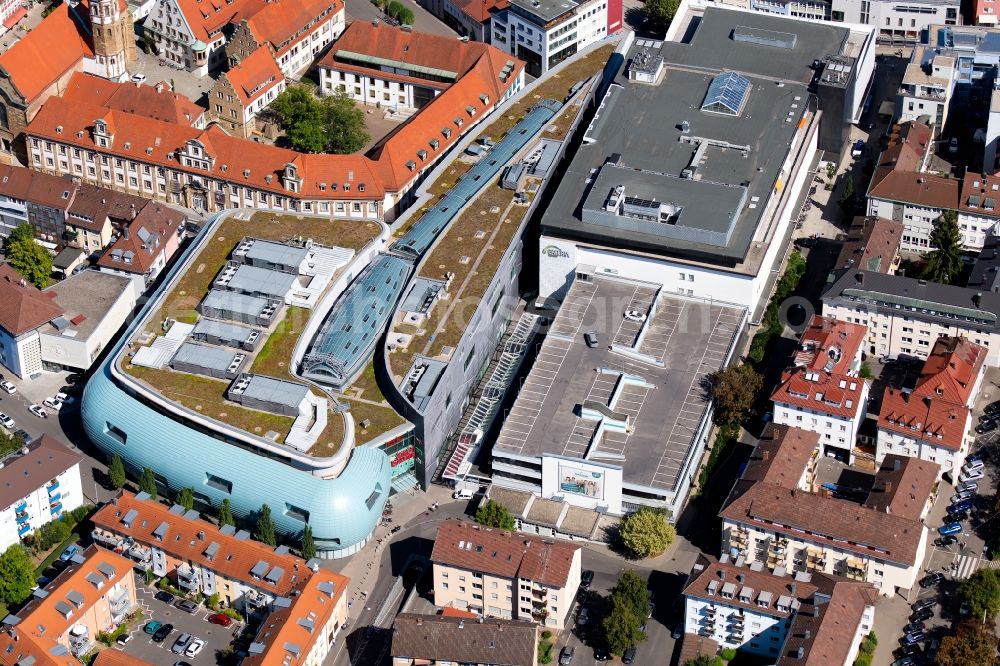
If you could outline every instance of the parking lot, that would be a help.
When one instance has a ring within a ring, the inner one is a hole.
[[[154,597],[156,591],[142,584],[141,577],[136,578],[136,595],[143,612],[143,620],[130,630],[131,639],[123,646],[116,646],[128,654],[158,664],[173,664],[180,660],[196,666],[219,663],[219,655],[238,634],[242,625],[236,621],[228,628],[209,623],[206,618],[213,612],[201,605],[192,615]],[[187,657],[171,653],[171,648],[176,640],[183,632],[205,641],[205,646],[196,657]],[[175,628],[162,642],[157,643],[142,629],[151,621],[157,621],[163,624],[172,624]]]

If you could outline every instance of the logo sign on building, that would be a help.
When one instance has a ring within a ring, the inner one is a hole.
[[[570,254],[565,250],[559,247],[550,244],[542,248],[542,254],[550,258],[569,258]]]
[[[599,500],[604,499],[604,492],[605,472],[591,468],[590,469],[566,463],[559,463],[559,487],[562,492],[576,494]]]

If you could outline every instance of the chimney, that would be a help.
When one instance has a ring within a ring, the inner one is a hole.
[[[793,599],[796,598],[797,588],[797,584],[794,582],[792,582],[789,587],[790,595]]]
[[[977,308],[981,306],[982,294],[981,292],[976,292],[978,293],[974,294],[972,298],[973,302]]]
[[[419,626],[423,625],[422,624],[422,617],[419,617],[419,615],[416,619],[416,624]]]
[[[893,492],[892,491],[893,486],[892,481],[886,481],[884,487],[884,492],[887,493]]]
[[[762,457],[761,455],[763,461],[767,461],[769,458],[769,451],[765,449],[762,453]]]
[[[737,574],[736,577],[737,582],[741,584],[744,583],[744,576],[741,574]]]
[[[460,619],[458,626],[459,629],[464,629],[464,619]]]
[[[811,632],[808,628],[804,630],[803,638],[807,640],[811,639]]]
[[[725,580],[726,576],[726,572],[723,570],[719,570],[718,574],[720,579],[723,580]]]
[[[900,471],[901,467],[901,459],[897,458],[895,458],[893,462],[893,467],[894,471]]]
[[[123,225],[123,238],[128,241],[130,237],[129,232],[129,226],[127,225]]]
[[[863,285],[864,283],[864,273],[859,271],[855,276],[856,280],[856,281],[859,285]]]

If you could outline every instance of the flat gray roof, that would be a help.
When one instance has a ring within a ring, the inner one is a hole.
[[[268,306],[268,300],[262,297],[243,294],[220,289],[211,289],[203,301],[203,306],[216,310],[257,316]]]
[[[227,284],[228,289],[280,299],[284,299],[285,295],[289,292],[297,280],[295,275],[287,273],[244,264],[238,268]]]
[[[609,245],[734,267],[747,260],[754,237],[810,97],[805,85],[790,82],[780,87],[773,81],[748,75],[750,87],[739,116],[701,110],[711,83],[720,70],[692,69],[667,63],[661,83],[651,85],[629,80],[626,70],[631,54],[617,75],[602,106],[587,132],[587,140],[578,149],[541,222],[546,233]],[[680,192],[690,208],[688,219],[703,218],[710,225],[720,226],[724,208],[737,206],[727,195],[742,191],[744,200],[724,242],[695,233],[683,238],[650,232],[623,224],[608,226],[584,222],[583,210],[586,197],[606,197],[605,178],[598,178],[601,189],[594,185],[594,171],[613,160],[634,171],[633,183]],[[686,169],[694,168],[692,181],[679,182]],[[681,121],[688,121],[688,132],[681,131]],[[726,11],[742,19],[745,13]]]
[[[249,382],[243,393],[244,397],[285,405],[297,408],[309,392],[308,386],[262,375],[252,375]]]
[[[192,330],[192,334],[199,334],[217,337],[224,340],[240,343],[245,342],[253,332],[260,330],[249,327],[221,321],[203,318],[200,318]]]
[[[183,363],[200,367],[224,372],[230,367],[237,352],[224,348],[185,342],[179,348],[171,360],[171,366],[176,363]]]
[[[582,459],[590,447],[589,461],[622,466],[624,483],[669,491],[676,487],[681,469],[693,445],[695,430],[708,407],[701,379],[720,368],[741,327],[745,311],[739,308],[659,293],[656,311],[644,325],[622,318],[626,308],[647,313],[658,294],[657,285],[595,276],[589,281],[574,280],[494,446],[494,453],[536,457],[546,454]],[[626,383],[613,407],[615,412],[629,416],[632,433],[607,432],[593,448],[591,444],[598,422],[578,416],[582,403],[608,405],[622,372],[642,379],[646,385]],[[610,351],[609,344],[632,347],[638,342],[637,351],[649,360],[634,358]],[[600,341],[594,348],[586,346],[583,333],[596,332]]]
[[[77,338],[87,339],[102,322],[124,291],[131,288],[131,278],[102,272],[95,270],[84,270],[46,289],[45,293],[53,293],[55,303],[64,310],[63,318],[70,323],[67,330],[75,330]],[[60,332],[50,322],[42,327],[40,332],[56,335]]]
[[[689,40],[680,42],[665,42],[661,52],[668,63],[673,63],[711,70],[734,70],[746,74],[808,84],[813,78],[812,62],[830,55],[847,55],[849,50],[850,29],[828,23],[791,20],[785,17],[708,7],[699,21],[696,29]],[[747,41],[736,33],[746,36],[755,33],[770,36],[794,36],[794,44],[789,48],[761,43],[769,40]]]
[[[511,4],[523,11],[519,13],[526,13],[541,18],[546,23],[570,11],[580,4],[573,0],[512,0]]]
[[[256,261],[266,261],[277,265],[292,266],[298,266],[309,253],[308,248],[293,246],[266,240],[254,239],[245,256],[249,259]]]

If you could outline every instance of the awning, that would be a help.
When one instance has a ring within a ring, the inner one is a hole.
[[[7,19],[3,23],[4,27],[8,30],[12,28],[23,18],[28,14],[27,10],[22,5]]]

